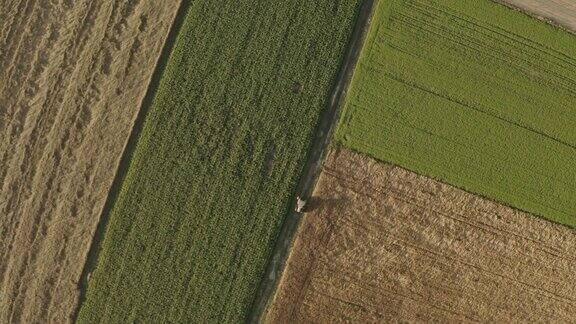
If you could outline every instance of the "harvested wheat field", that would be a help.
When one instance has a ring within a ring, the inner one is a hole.
[[[266,315],[266,322],[377,322],[400,321],[451,322],[485,321],[492,322],[544,321],[559,322],[573,322],[576,303],[576,231],[489,201],[398,167],[380,163],[344,149],[336,149],[329,154],[315,192],[315,198],[299,229],[282,279]]]
[[[576,2],[573,0],[500,0],[498,1],[512,5],[512,6],[531,13],[543,19],[548,20],[572,30],[576,30]]]
[[[179,0],[161,1],[29,1],[13,0],[1,2],[0,11],[0,322],[49,322],[58,323],[69,322],[78,299],[78,283],[90,244],[118,164],[165,40],[179,5]]]

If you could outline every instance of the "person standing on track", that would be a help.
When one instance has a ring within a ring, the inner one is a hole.
[[[298,213],[302,213],[303,212],[306,205],[306,201],[304,200],[299,196],[297,196],[296,207],[295,211]]]

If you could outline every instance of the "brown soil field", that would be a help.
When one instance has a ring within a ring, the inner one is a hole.
[[[344,149],[334,149],[329,153],[311,202],[298,230],[279,285],[265,315],[264,322],[274,323],[303,322],[362,322],[573,322],[576,318],[576,231],[487,200],[406,170],[370,159]]]
[[[576,31],[576,2],[573,0],[496,0],[528,12],[529,12],[542,19],[551,21],[558,25],[563,26],[571,30]]]
[[[71,321],[79,294],[79,280],[106,198],[165,40],[181,0],[157,1],[99,0],[59,1],[2,0],[0,7],[0,323],[23,322],[45,322],[62,323]]]

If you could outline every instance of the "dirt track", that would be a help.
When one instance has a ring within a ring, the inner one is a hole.
[[[354,29],[350,37],[348,47],[332,92],[330,103],[324,112],[317,128],[313,145],[307,159],[303,174],[300,179],[297,190],[299,196],[306,198],[311,195],[321,170],[325,152],[332,138],[333,127],[336,123],[340,108],[360,54],[364,38],[368,29],[375,2],[374,0],[364,0],[360,6]],[[276,288],[289,253],[290,246],[300,222],[300,216],[292,211],[283,222],[272,257],[268,265],[252,307],[251,313],[248,319],[248,323],[255,323],[260,321]]]
[[[516,211],[397,167],[383,164],[343,149],[329,154],[314,195],[316,199],[301,224],[277,292],[265,318],[266,322],[369,322],[414,321],[465,322],[481,320],[491,322],[573,322],[576,303],[576,231]]]
[[[21,322],[69,322],[78,298],[78,282],[91,241],[121,156],[180,0],[161,1],[103,1],[42,1],[2,0],[0,7],[0,323]]]
[[[565,27],[573,31],[576,31],[576,2],[573,0],[496,0],[500,2],[509,4],[524,11],[531,13],[546,20],[550,20],[557,24]]]

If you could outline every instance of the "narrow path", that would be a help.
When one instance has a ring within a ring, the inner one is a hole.
[[[297,187],[297,191],[301,197],[310,198],[321,170],[325,151],[331,141],[333,131],[339,115],[339,110],[342,105],[363,45],[375,5],[378,0],[365,0],[362,4],[356,18],[356,23],[350,38],[347,52],[345,56],[328,104],[318,125],[316,134],[310,150],[303,174]],[[261,321],[268,305],[275,292],[289,253],[296,232],[300,223],[302,215],[293,211],[287,215],[281,229],[271,258],[268,265],[248,319],[248,323],[257,323]]]

